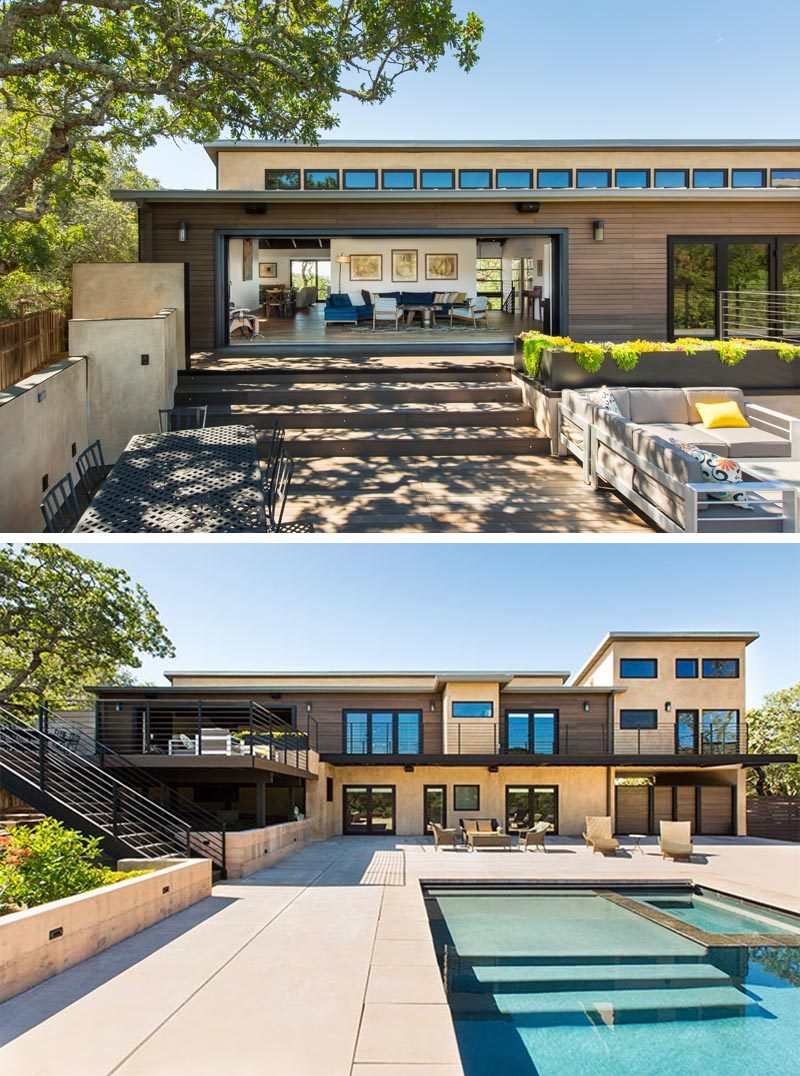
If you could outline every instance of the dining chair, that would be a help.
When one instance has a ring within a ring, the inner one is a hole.
[[[205,428],[207,420],[207,405],[195,407],[177,407],[169,409],[159,409],[159,428],[161,433]]]
[[[113,468],[105,463],[100,440],[98,439],[77,456],[75,463],[80,483],[86,498],[89,503]]]
[[[44,496],[40,504],[40,508],[45,522],[45,531],[49,533],[64,533],[73,530],[79,519],[80,513],[74,485],[71,474],[67,474],[50,488]]]

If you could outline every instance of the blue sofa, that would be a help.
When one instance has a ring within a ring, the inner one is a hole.
[[[324,315],[325,322],[351,322],[356,324],[361,320],[368,320],[372,318],[373,309],[372,304],[354,305],[347,294],[339,293],[330,293],[326,300]]]
[[[394,292],[383,292],[379,293],[381,297],[396,298],[398,305],[409,306],[433,306],[436,292],[392,291]],[[434,305],[436,313],[448,314],[454,303],[439,303]],[[447,289],[440,289],[443,291]]]

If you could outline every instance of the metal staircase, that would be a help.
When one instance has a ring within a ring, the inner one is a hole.
[[[225,875],[225,828],[216,816],[188,801],[105,745],[97,744],[82,727],[59,717],[56,729],[53,715],[43,710],[38,728],[0,706],[0,786],[33,807],[92,837],[100,837],[104,851],[111,857],[156,858],[166,856],[197,856],[211,859],[217,871]],[[140,790],[157,787],[174,811],[155,802]],[[113,775],[108,771],[112,764],[117,772]]]

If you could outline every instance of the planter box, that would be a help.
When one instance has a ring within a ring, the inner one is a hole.
[[[0,917],[0,952],[4,953],[0,966],[0,1003],[79,963],[173,914],[211,895],[211,861],[207,859],[174,860],[170,865],[150,874]],[[143,869],[148,861],[136,860],[137,869]]]
[[[734,366],[725,365],[714,350],[690,355],[678,352],[656,352],[643,355],[634,370],[622,371],[608,356],[597,373],[589,373],[580,366],[572,354],[548,348],[543,354],[538,379],[546,388],[556,390],[590,388],[603,386],[674,387],[730,386],[753,392],[768,390],[800,391],[800,358],[791,363],[782,362],[773,351],[750,351],[742,362]]]

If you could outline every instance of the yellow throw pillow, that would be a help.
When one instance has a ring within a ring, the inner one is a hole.
[[[695,405],[702,419],[702,424],[706,429],[725,428],[748,428],[749,424],[735,401],[731,400],[714,403],[696,403]]]

